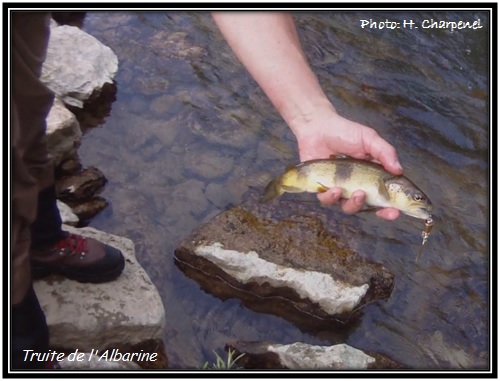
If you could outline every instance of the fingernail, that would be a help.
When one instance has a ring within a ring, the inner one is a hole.
[[[363,197],[359,195],[356,195],[352,198],[354,198],[355,203],[359,205],[363,203]]]
[[[397,170],[402,172],[403,170],[403,169],[400,163],[398,162],[400,161],[397,161],[393,164],[394,166]]]

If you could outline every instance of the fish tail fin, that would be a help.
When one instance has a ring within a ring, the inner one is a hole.
[[[282,195],[284,191],[280,185],[279,179],[275,179],[275,180],[270,181],[266,187],[264,194],[259,200],[261,203],[267,202]]]

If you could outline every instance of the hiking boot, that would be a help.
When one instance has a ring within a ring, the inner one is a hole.
[[[102,243],[94,239],[64,232],[64,237],[56,243],[42,248],[32,249],[30,254],[33,278],[38,279],[51,274],[59,274],[80,282],[101,283],[113,280],[121,274],[124,268],[124,258],[121,252],[117,249]]]

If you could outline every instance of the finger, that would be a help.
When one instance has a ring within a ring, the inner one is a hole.
[[[352,196],[347,200],[341,202],[341,207],[344,212],[348,214],[353,214],[359,212],[364,206],[365,201],[365,197],[366,197],[364,192],[360,190],[356,190],[358,191],[353,192]]]
[[[400,211],[398,209],[392,208],[385,208],[376,212],[376,215],[381,218],[388,220],[393,220],[397,219],[400,215]]]
[[[334,188],[330,188],[326,191],[321,193],[316,194],[321,204],[327,205],[331,205],[339,201],[342,195],[342,188],[336,187],[332,187]]]

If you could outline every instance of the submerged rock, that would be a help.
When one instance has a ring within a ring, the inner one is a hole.
[[[189,35],[185,32],[179,31],[175,32],[171,32],[167,30],[160,30],[152,36],[147,42],[147,43],[151,50],[156,55],[177,59],[187,60],[191,59],[198,60],[202,57],[206,55],[206,50],[199,46],[195,46],[189,39]]]
[[[188,152],[185,156],[185,167],[188,173],[209,180],[215,179],[226,175],[233,170],[234,165],[234,161],[231,157],[225,156],[218,152],[209,151],[201,153],[196,151]]]
[[[320,370],[351,370],[374,369],[388,369],[400,368],[404,367],[383,355],[363,352],[346,344],[340,344],[329,346],[311,345],[304,343],[298,342],[291,344],[261,343],[263,342],[237,342],[226,345],[235,352],[234,357],[244,354],[236,363],[246,369],[269,369]]]
[[[347,323],[358,309],[367,303],[389,297],[393,287],[393,275],[382,265],[365,261],[356,253],[348,248],[340,239],[327,231],[322,221],[317,217],[292,216],[293,212],[300,212],[300,203],[291,204],[284,208],[272,210],[272,206],[257,204],[252,196],[247,202],[221,213],[195,231],[180,244],[175,251],[176,265],[189,276],[198,281],[205,290],[222,298],[240,297],[248,307],[257,311],[275,314],[302,326],[314,329],[340,323]],[[289,214],[285,219],[283,211]]]

